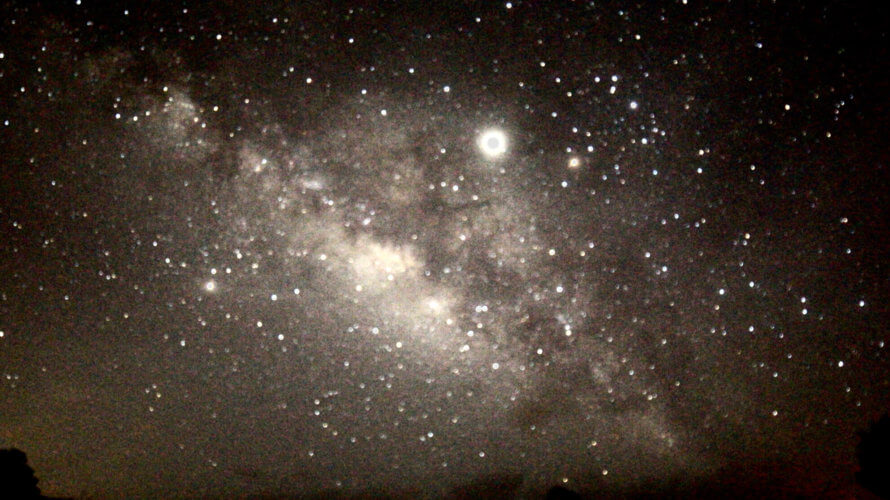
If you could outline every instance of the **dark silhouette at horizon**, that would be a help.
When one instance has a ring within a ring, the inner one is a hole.
[[[44,498],[41,494],[34,471],[28,464],[26,453],[14,447],[9,449],[0,449],[0,497],[15,499],[35,499]]]
[[[885,415],[875,422],[866,430],[859,433],[860,441],[856,448],[856,454],[860,469],[856,474],[856,479],[859,484],[868,490],[882,498],[890,499],[890,415]]]
[[[858,498],[890,498],[890,415],[885,415],[857,435],[861,438],[854,451],[860,468],[855,474],[856,481],[863,490],[856,491],[842,485],[817,480],[812,474],[817,467],[809,467],[797,461],[753,464],[744,462],[726,465],[712,474],[702,478],[689,478],[664,484],[639,485],[632,488],[606,488],[596,491],[576,491],[560,485],[553,486],[541,495],[544,499],[622,498],[645,499],[668,498],[715,498],[719,497],[760,498],[814,498],[828,496],[854,495]],[[0,499],[50,499],[62,497],[49,497],[42,495],[34,469],[29,466],[26,453],[16,448],[0,449]],[[514,496],[520,491],[523,481],[522,474],[495,474],[477,477],[465,484],[454,488],[444,497],[453,500],[467,498],[501,498]],[[402,491],[372,490],[355,492],[325,491],[307,494],[279,492],[250,497],[267,499],[288,498],[336,498],[353,500],[371,498],[413,498],[424,494],[420,487]]]

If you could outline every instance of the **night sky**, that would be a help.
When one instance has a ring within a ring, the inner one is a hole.
[[[857,433],[890,407],[888,98],[888,16],[850,2],[354,2],[107,2],[68,0],[61,2],[5,2],[0,14],[0,447],[25,450],[45,494],[107,498],[215,497],[377,493],[437,497],[482,483],[509,496],[535,498],[556,484],[587,494],[620,495],[725,480],[730,469],[753,481],[781,480],[808,494],[852,487]]]

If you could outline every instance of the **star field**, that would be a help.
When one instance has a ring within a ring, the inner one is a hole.
[[[0,446],[26,450],[45,494],[107,498],[190,498],[385,495],[440,499],[482,483],[482,496],[538,498],[556,484],[590,496],[625,496],[725,483],[728,469],[811,496],[853,489],[855,433],[890,408],[887,320],[888,189],[886,130],[887,33],[879,14],[852,5],[817,2],[712,4],[689,1],[615,5],[596,2],[385,3],[363,2],[113,4],[76,0],[60,8],[22,2],[3,5],[0,62],[0,140],[4,156],[0,190]]]

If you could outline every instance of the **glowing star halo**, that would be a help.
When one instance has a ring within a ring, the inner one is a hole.
[[[571,157],[568,161],[568,168],[572,170],[574,170],[578,169],[581,165],[581,159],[577,157]]]
[[[497,158],[507,152],[507,137],[503,131],[496,129],[490,129],[483,132],[479,137],[478,142],[477,142],[483,154],[490,158]]]

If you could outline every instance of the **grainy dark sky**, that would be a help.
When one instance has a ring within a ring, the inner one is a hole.
[[[810,493],[851,488],[856,433],[890,406],[888,325],[887,15],[849,2],[183,2],[66,2],[4,2],[0,15],[0,446],[25,450],[46,494],[108,498],[215,497],[377,492],[438,497],[472,484],[514,497],[535,497],[556,484],[590,495],[653,491],[727,479],[726,471]]]

